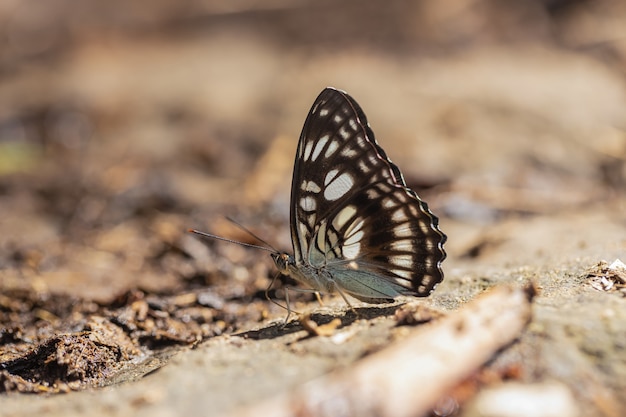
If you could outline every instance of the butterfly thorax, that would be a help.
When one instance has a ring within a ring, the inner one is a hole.
[[[325,293],[333,293],[335,290],[335,283],[329,271],[324,266],[318,267],[311,265],[298,265],[294,257],[286,252],[281,253],[276,253],[271,255],[277,268],[281,274],[286,275],[307,286],[317,291]]]

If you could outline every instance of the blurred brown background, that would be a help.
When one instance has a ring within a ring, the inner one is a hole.
[[[81,289],[95,295],[132,286],[137,274],[111,281],[109,268],[143,264],[145,253],[138,253],[158,227],[185,230],[188,226],[233,234],[217,226],[227,212],[251,227],[262,228],[269,215],[280,231],[259,231],[276,246],[290,247],[287,230],[288,192],[294,151],[304,117],[317,93],[328,84],[348,91],[363,106],[382,145],[441,220],[442,229],[450,236],[448,265],[514,238],[544,217],[571,216],[563,230],[541,229],[520,240],[529,244],[509,261],[522,263],[535,258],[536,251],[571,250],[585,239],[577,234],[556,245],[555,234],[575,232],[571,226],[622,214],[625,183],[626,125],[624,77],[626,46],[626,5],[619,1],[424,1],[270,2],[160,1],[144,3],[57,0],[42,2],[4,0],[0,5],[0,195],[2,210],[0,244],[5,269],[30,249],[51,251],[62,240],[71,245],[81,241],[94,250],[84,268],[93,281]],[[51,274],[65,262],[78,262],[60,248],[56,261],[43,271]],[[68,276],[42,279],[42,284],[63,290]],[[524,217],[521,231],[506,222]],[[93,262],[105,269],[98,279]]]
[[[402,170],[409,185],[427,201],[449,238],[444,270],[452,283],[499,268],[561,267],[572,262],[585,266],[626,255],[626,1],[598,0],[305,1],[200,1],[0,0],[0,290],[60,294],[104,303],[131,289],[173,294],[191,287],[219,285],[225,298],[256,293],[264,288],[273,268],[266,254],[210,242],[208,250],[185,232],[191,227],[247,241],[251,239],[223,219],[230,214],[278,248],[290,248],[288,227],[289,191],[294,152],[303,121],[315,97],[327,85],[345,90],[361,104],[381,145]],[[446,294],[445,282],[436,293]]]

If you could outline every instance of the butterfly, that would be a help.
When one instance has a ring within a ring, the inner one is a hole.
[[[363,111],[354,99],[343,91],[328,87],[322,91],[309,111],[300,137],[295,160],[291,189],[290,227],[294,255],[269,248],[236,241],[191,229],[189,231],[200,235],[269,251],[278,271],[307,286],[315,293],[339,293],[350,307],[347,295],[368,303],[380,303],[389,302],[402,295],[425,297],[444,279],[441,264],[447,256],[443,246],[447,238],[438,228],[438,219],[414,191],[408,188],[399,169],[387,156],[376,140]],[[287,313],[286,323],[291,313],[288,296],[286,291]]]
[[[447,256],[443,246],[447,238],[438,228],[438,219],[414,191],[408,188],[399,169],[387,156],[376,140],[363,111],[354,99],[345,92],[330,87],[323,90],[314,102],[308,114],[300,137],[295,160],[291,188],[290,224],[293,254],[276,252],[271,255],[279,271],[319,293],[339,293],[350,306],[346,294],[368,303],[389,302],[401,295],[425,297],[444,279],[441,264]]]

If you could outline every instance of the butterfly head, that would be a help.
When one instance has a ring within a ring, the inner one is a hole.
[[[288,275],[289,269],[289,265],[293,265],[295,262],[294,257],[284,252],[280,253],[276,252],[271,254],[271,256],[276,266],[280,273]]]

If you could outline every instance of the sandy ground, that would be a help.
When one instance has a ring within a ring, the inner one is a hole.
[[[515,381],[530,387],[557,387],[554,404],[563,399],[582,415],[621,416],[626,408],[626,305],[623,276],[606,270],[618,258],[626,262],[626,24],[626,8],[619,2],[529,2],[518,6],[486,1],[431,2],[383,1],[257,5],[160,1],[151,8],[89,1],[77,6],[61,0],[29,8],[17,1],[0,4],[0,323],[0,408],[2,416],[45,415],[221,415],[285,392],[319,376],[348,369],[365,357],[398,343],[423,325],[398,326],[397,306],[358,305],[361,316],[355,317],[340,298],[328,297],[321,308],[310,294],[292,294],[297,311],[315,312],[318,323],[343,318],[333,337],[311,336],[297,321],[280,328],[285,311],[265,300],[264,291],[275,272],[267,253],[218,242],[202,243],[185,231],[192,227],[255,244],[254,240],[223,218],[230,215],[278,248],[289,248],[289,191],[293,156],[304,117],[317,93],[328,84],[348,91],[362,105],[382,146],[438,217],[448,238],[444,280],[431,297],[416,302],[437,321],[497,284],[536,285],[532,321],[517,339],[447,394],[458,404],[452,415],[480,415],[477,404],[486,391]],[[283,279],[270,294],[283,301]]]

